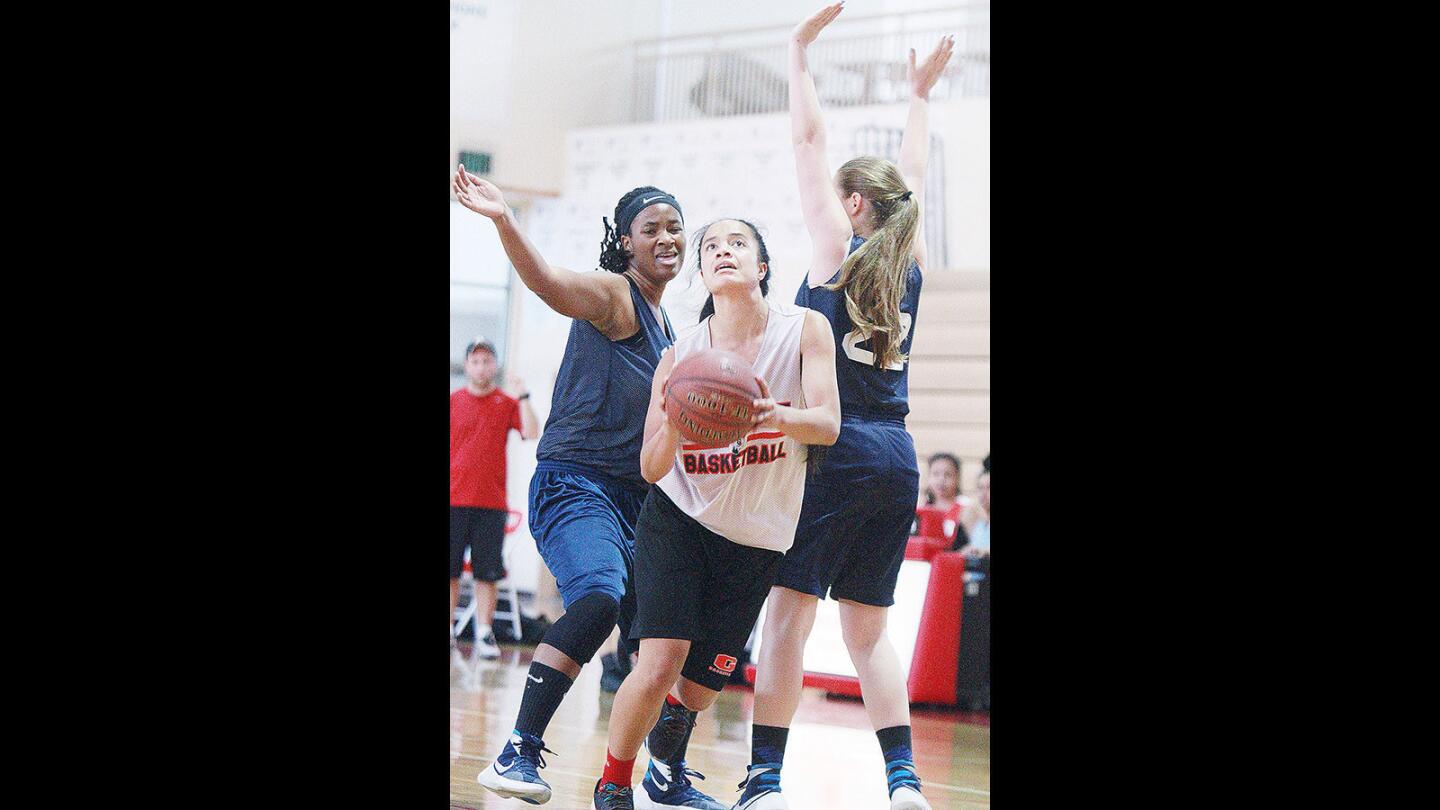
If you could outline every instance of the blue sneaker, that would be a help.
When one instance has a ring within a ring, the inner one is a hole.
[[[635,810],[632,788],[628,786],[622,787],[614,783],[605,782],[598,781],[594,795],[593,806],[596,810]]]
[[[684,760],[673,766],[652,756],[641,784],[644,789],[635,793],[635,807],[639,810],[650,810],[660,808],[698,808],[702,810],[728,810],[725,805],[702,793],[691,784],[690,777],[705,779],[702,773],[686,768]]]
[[[556,753],[546,748],[540,738],[515,731],[496,760],[477,776],[478,783],[501,797],[516,798],[531,804],[543,804],[552,797],[551,787],[538,775],[537,768],[547,767],[541,752]]]
[[[763,763],[749,765],[746,779],[739,784],[744,791],[732,810],[788,810],[788,805],[780,791],[780,763]]]

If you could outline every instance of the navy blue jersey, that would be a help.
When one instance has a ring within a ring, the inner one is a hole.
[[[612,341],[587,320],[574,319],[553,392],[551,410],[537,448],[538,467],[545,467],[547,461],[577,466],[641,488],[648,487],[639,469],[644,427],[654,373],[663,352],[671,345],[673,330],[659,324],[632,279],[626,278],[640,329],[627,339]]]
[[[869,340],[863,338],[850,319],[842,291],[831,291],[822,286],[811,288],[807,277],[802,282],[795,298],[795,304],[821,312],[830,322],[835,341],[837,363],[836,376],[843,417],[885,421],[903,421],[908,412],[908,363],[897,363],[885,369],[875,369]],[[917,315],[922,276],[919,265],[912,261],[901,306],[901,351],[908,356],[913,340],[913,324]],[[853,236],[848,250],[851,254],[865,241],[862,237]],[[833,284],[840,274],[838,268],[826,284]]]

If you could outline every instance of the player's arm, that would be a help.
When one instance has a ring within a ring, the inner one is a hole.
[[[669,347],[662,356],[652,381],[652,396],[646,416],[644,436],[641,454],[641,472],[646,481],[653,484],[661,480],[672,468],[676,454],[681,444],[681,436],[669,421],[664,409],[664,388],[674,364],[674,349]]]
[[[798,408],[776,404],[763,380],[757,377],[763,397],[753,402],[755,426],[779,429],[803,444],[834,445],[839,435],[841,414],[835,371],[834,341],[830,324],[822,314],[813,310],[806,310],[806,319],[802,329],[801,348],[801,385],[807,407]]]
[[[825,7],[798,25],[791,34],[788,59],[790,119],[799,193],[803,216],[812,245],[812,256],[807,282],[812,286],[827,282],[845,260],[852,231],[848,218],[835,192],[833,178],[827,163],[825,130],[813,77],[809,70],[807,48],[825,26],[835,19],[843,8],[843,2]]]
[[[631,310],[628,283],[617,273],[580,273],[550,266],[519,228],[498,187],[466,171],[462,165],[458,169],[451,183],[457,200],[467,208],[489,218],[495,225],[506,253],[523,283],[555,311],[568,317],[590,321],[604,332],[616,316]]]
[[[923,208],[926,170],[930,137],[928,120],[929,112],[929,93],[944,71],[952,52],[954,41],[952,34],[941,38],[934,51],[917,68],[914,48],[908,51],[907,78],[910,84],[910,101],[906,124],[902,140],[898,167],[922,215],[912,248],[913,255],[923,272],[926,268],[927,259],[924,232]]]

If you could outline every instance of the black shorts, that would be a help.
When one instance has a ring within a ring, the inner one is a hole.
[[[684,639],[692,643],[682,674],[692,681],[719,692],[727,682],[748,639],[784,556],[781,552],[737,544],[707,529],[680,510],[657,486],[651,488],[636,524],[635,580],[638,610],[629,635],[632,640],[651,638]]]
[[[471,550],[471,563],[474,579],[478,581],[495,582],[507,577],[501,554],[508,511],[451,505],[450,510],[450,579],[460,578],[463,571],[463,555],[467,544]]]

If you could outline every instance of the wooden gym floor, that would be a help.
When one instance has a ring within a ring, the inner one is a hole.
[[[806,688],[789,737],[782,786],[791,810],[883,810],[888,807],[882,756],[860,700],[827,698],[822,690]],[[464,641],[450,655],[450,808],[506,808],[516,810],[533,807],[516,799],[502,799],[479,786],[475,776],[490,763],[513,727],[533,649],[502,644],[502,658],[490,662],[473,656],[471,643]],[[988,715],[915,709],[912,713],[913,751],[925,794],[935,810],[970,810],[990,807]],[[548,766],[540,772],[554,790],[554,797],[543,807],[567,810],[590,808],[593,787],[604,765],[608,716],[613,696],[600,691],[600,664],[598,655],[582,672],[558,709],[545,736],[547,747],[559,753],[544,755]],[[689,746],[688,765],[708,777],[696,786],[723,803],[734,804],[749,761],[749,731],[754,695],[747,687],[729,686],[711,708],[701,714]],[[642,750],[634,769],[637,791],[648,760]]]

